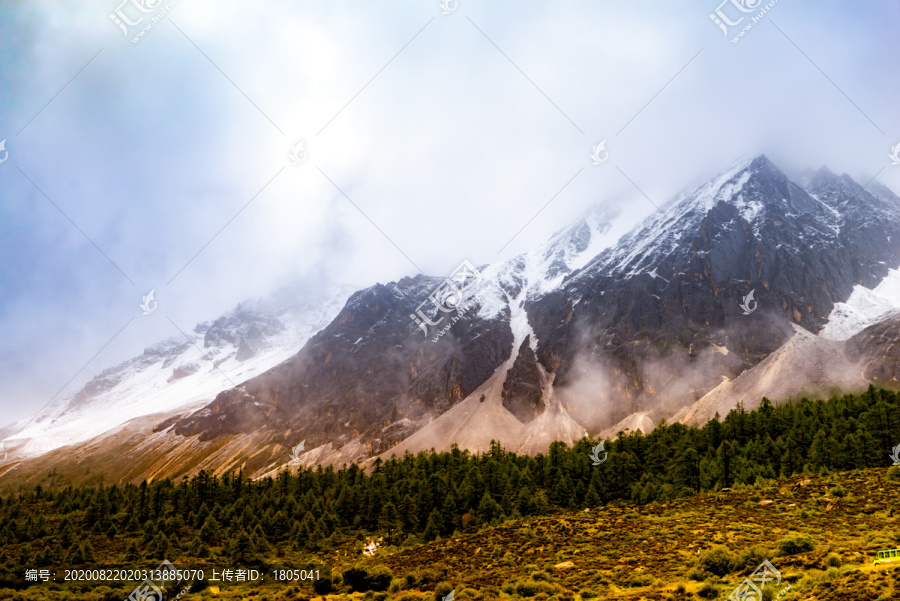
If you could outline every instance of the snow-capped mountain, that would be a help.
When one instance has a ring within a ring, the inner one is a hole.
[[[822,170],[800,185],[793,183],[764,156],[737,163],[699,187],[680,195],[601,253],[607,227],[595,216],[560,233],[543,248],[482,271],[482,279],[465,299],[473,307],[452,324],[433,306],[428,318],[449,329],[433,343],[408,318],[443,280],[419,276],[356,293],[337,320],[311,340],[298,356],[263,377],[220,395],[212,405],[173,425],[176,434],[212,437],[280,424],[285,446],[305,437],[309,448],[329,444],[336,450],[350,444],[357,454],[383,454],[476,393],[487,381],[499,381],[492,394],[480,392],[475,400],[488,408],[498,405],[527,427],[548,412],[556,416],[554,429],[572,419],[588,431],[597,431],[641,410],[655,417],[673,413],[718,385],[722,376],[733,377],[763,360],[792,336],[794,323],[815,334],[826,322],[835,303],[846,301],[855,285],[876,286],[900,259],[900,202],[887,191],[874,196],[849,178]],[[754,290],[753,310],[745,315],[740,304]],[[520,448],[523,438],[506,429],[513,448]]]
[[[553,440],[573,441],[584,435],[646,427],[661,418],[683,417],[703,398],[699,409],[728,407],[739,394],[793,394],[822,370],[802,362],[806,353],[828,362],[841,354],[851,385],[900,378],[894,357],[900,352],[900,320],[874,310],[866,314],[872,323],[844,344],[822,340],[840,327],[842,305],[859,308],[858,296],[890,294],[900,258],[900,199],[884,186],[860,187],[852,178],[821,170],[794,182],[763,156],[736,163],[702,185],[679,195],[617,240],[615,213],[601,205],[538,249],[497,265],[483,266],[458,300],[444,277],[414,276],[356,291],[334,317],[295,354],[265,372],[221,389],[212,402],[154,423],[153,433],[136,444],[126,435],[94,440],[82,460],[114,447],[148,468],[128,473],[128,477],[177,476],[197,469],[242,470],[257,476],[280,470],[290,462],[289,448],[306,440],[302,464],[341,464],[429,449],[448,450],[453,443],[472,451],[486,450],[493,438],[515,452],[540,453]],[[233,353],[258,351],[248,328],[243,335],[210,335]],[[278,325],[260,317],[252,326],[267,336],[277,335]],[[774,375],[782,379],[797,376],[791,387],[774,387]],[[188,452],[203,457],[202,461],[185,461]]]
[[[243,303],[214,321],[200,323],[186,336],[172,337],[146,348],[142,354],[101,372],[73,395],[55,402],[7,435],[5,446],[21,457],[34,456],[59,447],[84,441],[137,417],[210,402],[221,390],[233,387],[281,363],[296,353],[313,334],[332,320],[352,290],[348,287],[334,287],[324,294],[302,296],[288,290],[280,291],[269,299]]]
[[[875,287],[900,260],[900,199],[886,192],[876,197],[846,176],[837,176],[823,169],[807,182],[807,190],[792,182],[764,156],[736,164],[697,189],[682,194],[567,279],[559,289],[526,306],[538,338],[537,353],[542,365],[557,365],[555,384],[559,389],[578,386],[585,370],[604,375],[604,386],[617,401],[611,409],[617,420],[640,410],[657,409],[656,417],[666,416],[719,384],[721,376],[733,377],[762,360],[792,336],[794,323],[815,334],[826,324],[835,303],[847,301],[855,285]],[[752,291],[753,301],[741,308]]]

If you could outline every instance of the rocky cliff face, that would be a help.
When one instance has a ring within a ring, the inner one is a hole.
[[[608,227],[596,213],[556,236],[545,248],[482,271],[483,281],[471,290],[470,307],[441,337],[425,337],[409,316],[444,280],[418,276],[356,292],[335,320],[290,360],[239,387],[221,393],[208,407],[174,423],[174,433],[206,438],[270,428],[288,445],[307,438],[307,448],[327,443],[340,447],[353,439],[373,455],[391,447],[467,397],[512,358],[501,393],[503,406],[524,424],[536,419],[546,409],[548,392],[582,389],[580,377],[600,374],[605,394],[581,394],[579,414],[601,416],[591,423],[609,425],[639,410],[672,412],[765,358],[792,336],[794,324],[814,333],[823,327],[835,303],[846,300],[856,284],[873,288],[900,259],[900,200],[884,187],[865,190],[850,178],[823,170],[795,184],[764,156],[735,165],[698,188],[677,197],[614,244],[599,245]]]
[[[425,338],[410,318],[420,303],[444,280],[419,276],[388,285],[377,285],[353,295],[333,322],[312,338],[302,352],[290,360],[242,386],[221,393],[208,407],[175,425],[176,434],[201,434],[202,441],[226,433],[248,432],[266,425],[288,432],[284,442],[293,444],[305,438],[307,449],[330,442],[339,445],[364,434],[373,453],[388,448],[471,393],[508,358],[513,339],[508,323],[501,318],[477,320],[474,309],[466,313],[440,339]]]
[[[849,358],[859,361],[863,377],[869,381],[885,386],[892,387],[900,387],[900,314],[896,314],[881,322],[870,326],[846,342],[846,352]]]
[[[526,336],[519,348],[517,356],[513,365],[507,373],[502,389],[502,405],[523,423],[529,423],[545,411],[545,404],[543,398],[541,377],[534,352],[530,346],[530,336]]]
[[[539,361],[556,371],[556,387],[569,385],[577,357],[605,371],[623,403],[616,410],[618,418],[666,400],[658,392],[687,401],[693,391],[709,390],[724,375],[733,377],[780,347],[791,334],[794,323],[814,333],[823,327],[835,302],[846,300],[855,284],[874,286],[900,261],[900,203],[896,196],[873,196],[847,176],[836,176],[823,169],[806,183],[807,190],[792,182],[763,156],[733,167],[704,186],[672,202],[546,296],[526,305],[537,336]],[[748,316],[740,305],[751,290],[757,304]],[[703,365],[703,370],[689,370],[688,365]]]

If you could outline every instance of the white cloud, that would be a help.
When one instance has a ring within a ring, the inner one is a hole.
[[[893,45],[900,23],[897,6],[860,6],[851,2],[779,3],[768,16],[829,76],[823,76],[771,22],[761,22],[734,45],[707,18],[716,2],[571,2],[534,6],[519,2],[477,3],[461,0],[455,13],[442,17],[437,2],[355,3],[237,3],[182,1],[160,22],[134,45],[107,18],[117,3],[16,5],[5,28],[0,24],[0,135],[15,158],[0,167],[3,248],[0,357],[0,404],[15,418],[37,409],[136,312],[140,296],[150,289],[184,329],[292,277],[368,284],[412,274],[415,268],[318,171],[325,172],[382,231],[426,273],[446,274],[464,258],[480,264],[506,259],[539,244],[595,202],[623,193],[636,200],[624,208],[633,220],[654,210],[616,170],[621,167],[656,204],[740,156],[765,152],[787,167],[824,164],[855,176],[877,173],[900,138],[900,122],[894,106],[900,87]],[[84,372],[83,378],[174,332],[166,321],[137,321]],[[20,167],[136,283],[133,287],[15,169]],[[282,171],[167,288],[164,284],[283,167]],[[496,253],[582,166],[586,169],[500,254]],[[304,137],[310,156],[302,166],[290,166],[286,150]],[[590,166],[590,147],[606,137],[611,159],[601,167]],[[16,137],[16,132],[102,47],[100,54]],[[879,179],[900,190],[900,171],[887,169]],[[524,72],[511,65],[475,24]],[[397,56],[390,60],[427,22],[427,27]]]

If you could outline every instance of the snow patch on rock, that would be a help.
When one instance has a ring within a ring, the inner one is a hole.
[[[855,286],[848,300],[842,303],[836,303],[825,326],[819,333],[820,337],[829,340],[847,340],[869,326],[879,322],[900,311],[900,268],[891,270],[878,286],[871,290],[859,285]]]

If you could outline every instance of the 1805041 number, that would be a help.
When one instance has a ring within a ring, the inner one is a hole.
[[[319,580],[319,570],[275,569],[273,573],[274,578],[279,581],[315,580]]]

